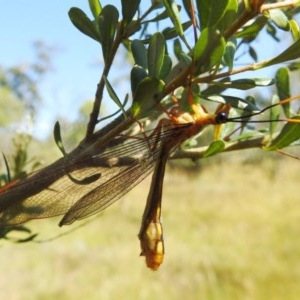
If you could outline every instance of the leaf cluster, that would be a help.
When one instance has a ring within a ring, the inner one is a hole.
[[[125,1],[121,1],[121,12],[113,5],[102,6],[100,0],[89,0],[91,18],[79,8],[70,8],[69,15],[71,21],[80,31],[100,44],[104,63],[103,72],[98,87],[86,134],[85,141],[93,140],[108,132],[119,123],[118,130],[122,130],[139,119],[156,118],[162,113],[156,111],[159,104],[165,106],[172,105],[171,96],[176,95],[182,107],[188,110],[187,91],[193,91],[193,98],[201,103],[205,101],[231,105],[240,115],[256,114],[261,110],[256,103],[256,99],[250,94],[241,97],[245,91],[252,91],[259,87],[275,86],[277,91],[273,98],[279,101],[291,96],[291,72],[299,69],[295,62],[300,56],[299,26],[293,17],[298,13],[298,1],[285,4],[266,1],[238,0],[211,1],[201,0],[194,1],[186,0],[181,2],[172,0],[153,1],[146,6],[137,0],[131,1],[130,5]],[[276,133],[275,121],[262,133],[262,129],[256,129],[245,132],[248,127],[244,119],[240,132],[234,139],[235,143],[264,135],[264,142],[258,146],[268,150],[275,150],[289,145],[299,139],[298,125],[286,124],[280,134]],[[122,44],[133,60],[130,77],[130,92],[122,100],[109,81],[110,68]],[[122,115],[101,133],[95,132],[95,127],[99,120],[99,112],[105,87],[111,99],[118,105]],[[276,56],[259,62],[257,50],[252,46],[257,37],[262,34],[268,35],[276,42],[281,50]],[[234,75],[265,68],[274,65],[279,65],[275,78],[240,77],[235,80]],[[283,111],[275,107],[270,110],[271,117],[279,119],[283,115],[287,118],[297,117],[297,112],[293,112],[291,104],[288,102],[283,105]],[[242,67],[237,66],[246,53],[240,49],[246,49],[253,62]],[[279,37],[283,34],[289,35],[294,40],[290,46],[284,47]],[[226,147],[218,142],[217,152],[223,151]],[[233,125],[229,123],[227,132],[233,129]],[[132,99],[128,110],[128,99]],[[280,143],[283,135],[285,142]],[[236,90],[242,91],[236,96]],[[118,132],[113,130],[112,135]]]

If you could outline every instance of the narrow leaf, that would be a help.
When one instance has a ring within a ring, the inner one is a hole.
[[[225,143],[221,140],[216,140],[210,144],[208,148],[203,155],[203,157],[207,157],[212,156],[223,151],[225,147]]]
[[[270,131],[270,136],[272,137],[278,125],[278,122],[275,122],[275,120],[278,120],[280,116],[281,107],[278,105],[277,105],[270,108],[270,120],[272,120],[272,122],[270,122],[269,133]],[[272,96],[271,105],[273,105],[279,102],[280,100],[278,96],[276,95]]]
[[[103,77],[104,79],[107,91],[110,97],[114,102],[122,111],[124,114],[125,116],[125,110],[122,103],[118,97],[115,91],[106,77],[105,76]]]
[[[201,97],[202,98],[210,101],[217,102],[223,104],[230,104],[232,107],[240,109],[246,111],[250,113],[255,113],[260,111],[252,102],[242,98],[232,96],[220,95],[212,95],[206,96],[202,94]]]
[[[224,56],[224,62],[228,67],[228,68],[230,72],[233,68],[234,64],[234,58],[236,50],[236,39],[230,39],[226,44]]]
[[[172,68],[172,60],[170,56],[168,55],[164,55],[164,57],[161,69],[159,75],[159,79],[165,79],[169,74]]]
[[[266,150],[272,151],[276,150],[281,149],[290,145],[294,142],[300,139],[300,123],[296,123],[290,122],[286,124],[285,125],[278,136],[273,140],[269,146],[263,148]],[[300,120],[300,116],[298,116],[292,119],[296,119]]]
[[[54,126],[54,138],[55,142],[59,149],[65,157],[66,153],[67,154],[63,145],[62,138],[61,139],[61,134],[60,125],[58,121],[57,121]]]
[[[259,16],[249,25],[244,27],[234,35],[237,38],[243,38],[250,42],[251,41],[256,38],[256,37],[265,25],[267,24],[268,20],[265,16]]]
[[[150,77],[159,78],[159,74],[160,74],[163,63],[165,52],[165,40],[162,34],[158,32],[151,37],[151,38],[149,46],[148,55],[148,67],[149,75]]]
[[[211,84],[222,86],[229,88],[237,89],[242,90],[246,90],[260,86],[261,87],[269,86],[274,84],[275,82],[275,80],[270,78],[247,78],[245,79],[241,79],[225,82],[227,81],[222,81],[214,82]]]
[[[300,34],[299,27],[298,23],[294,20],[291,20],[289,21],[291,30],[293,37],[294,40],[296,41],[296,40],[300,39]]]
[[[162,0],[163,3],[168,13],[171,20],[174,25],[179,36],[183,37],[183,30],[180,19],[179,10],[177,5],[175,1],[173,0]]]
[[[89,6],[91,11],[93,15],[95,20],[97,20],[99,15],[100,14],[102,9],[101,4],[99,0],[89,0]]]
[[[277,64],[282,63],[287,61],[296,59],[300,57],[300,50],[299,52],[300,46],[300,39],[299,39],[284,51],[280,54],[272,59],[262,62],[258,64],[256,69],[262,68]]]
[[[276,85],[278,93],[279,99],[282,100],[286,99],[291,97],[290,86],[290,72],[288,68],[286,67],[282,67],[277,70],[276,75]],[[285,114],[289,119],[290,115],[290,102],[288,102],[282,105],[282,106],[284,110]]]

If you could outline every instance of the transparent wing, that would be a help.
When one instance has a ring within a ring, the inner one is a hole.
[[[71,223],[76,219],[86,217],[107,207],[131,189],[149,174],[158,155],[162,144],[173,138],[185,126],[176,126],[172,125],[159,135],[155,134],[148,138],[118,138],[114,139],[99,149],[91,147],[91,152],[82,156],[80,151],[59,160],[47,167],[14,184],[7,189],[0,190],[0,226],[14,225],[22,223],[32,219],[45,218],[66,214],[63,224]],[[77,183],[95,175],[96,179],[86,184]]]

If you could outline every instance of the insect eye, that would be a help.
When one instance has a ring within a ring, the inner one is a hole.
[[[215,120],[217,124],[227,123],[226,122],[228,121],[227,114],[225,112],[221,112],[217,114]]]

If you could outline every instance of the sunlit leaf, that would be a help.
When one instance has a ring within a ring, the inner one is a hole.
[[[299,39],[300,39],[300,32],[298,23],[294,20],[290,20],[289,23],[290,23],[290,27],[293,37],[293,38],[295,41]]]
[[[89,6],[91,11],[93,15],[95,20],[97,20],[99,15],[101,12],[102,8],[101,4],[99,0],[89,0]]]
[[[300,56],[300,50],[299,52],[300,44],[300,40],[298,40],[280,54],[272,59],[266,61],[260,62],[262,63],[257,64],[256,69],[258,69],[281,63],[299,58]]]
[[[160,79],[147,77],[141,82],[137,88],[136,92],[133,99],[132,109],[132,113],[133,117],[137,117],[139,118],[144,116],[159,103],[162,93],[164,89],[164,83]]]
[[[207,157],[212,156],[219,153],[223,151],[225,147],[225,143],[221,140],[216,140],[210,144],[208,148],[203,155],[203,157]]]
[[[224,62],[228,67],[228,68],[230,72],[233,68],[234,62],[234,57],[236,50],[236,40],[234,39],[230,39],[226,44],[226,46],[224,56]]]
[[[270,18],[278,28],[282,29],[286,31],[288,31],[290,30],[290,26],[289,21],[287,17],[282,10],[278,9],[272,9],[268,11],[268,14]]]
[[[199,13],[199,18],[201,30],[202,31],[206,28],[216,26],[225,13],[229,0],[216,1],[198,0],[196,2],[198,11]]]
[[[97,41],[100,42],[101,40],[100,36],[94,24],[81,9],[74,7],[72,7],[69,11],[69,15],[70,19],[76,28],[80,30],[83,33]]]
[[[238,3],[238,1],[236,0],[229,0],[225,9],[225,11],[223,15],[219,21],[216,26],[221,32],[225,32],[232,24],[237,17]]]
[[[211,83],[216,85],[223,86],[224,86],[228,88],[238,89],[242,90],[246,90],[260,86],[261,87],[273,85],[275,82],[275,80],[270,78],[248,78],[244,79],[240,79],[226,82],[227,81],[223,81],[213,82]]]
[[[256,37],[265,25],[267,24],[268,20],[265,16],[258,16],[251,24],[244,27],[235,34],[235,37],[238,38],[242,38],[248,40],[246,41],[251,41],[256,38]]]
[[[230,104],[232,107],[247,111],[250,113],[253,113],[261,111],[252,103],[252,102],[242,98],[232,96],[220,95],[212,95],[206,96],[202,94],[201,97],[207,100],[223,104]]]
[[[207,28],[202,31],[200,36],[195,46],[194,51],[194,57],[196,62],[197,68],[197,74],[212,70],[213,66],[217,66],[221,63],[225,48],[226,45],[225,40],[218,32],[210,28]]]
[[[271,142],[271,144],[263,148],[266,150],[272,151],[276,150],[281,149],[290,145],[294,142],[300,139],[300,123],[296,123],[290,122],[286,124],[285,124],[278,136]],[[299,116],[292,118],[300,121],[300,117]]]
[[[272,120],[272,122],[270,122],[270,128],[269,126],[270,135],[272,138],[273,134],[278,126],[278,122],[275,121],[278,120],[280,116],[281,109],[282,108],[278,105],[271,107],[269,111],[270,111],[270,120]],[[278,96],[276,95],[272,96],[271,105],[273,105],[279,102],[280,100]]]
[[[290,86],[290,72],[288,68],[286,67],[282,67],[277,70],[276,75],[276,84],[278,95],[280,100],[283,100],[291,97]],[[283,108],[286,116],[290,118],[290,102],[287,102],[282,105]]]
[[[183,28],[180,19],[179,10],[177,5],[175,1],[173,0],[162,0],[162,1],[175,28],[179,36],[183,36]]]
[[[165,41],[164,37],[161,33],[157,32],[151,38],[148,51],[148,69],[149,75],[150,77],[159,78],[159,77],[163,64],[165,52]]]

